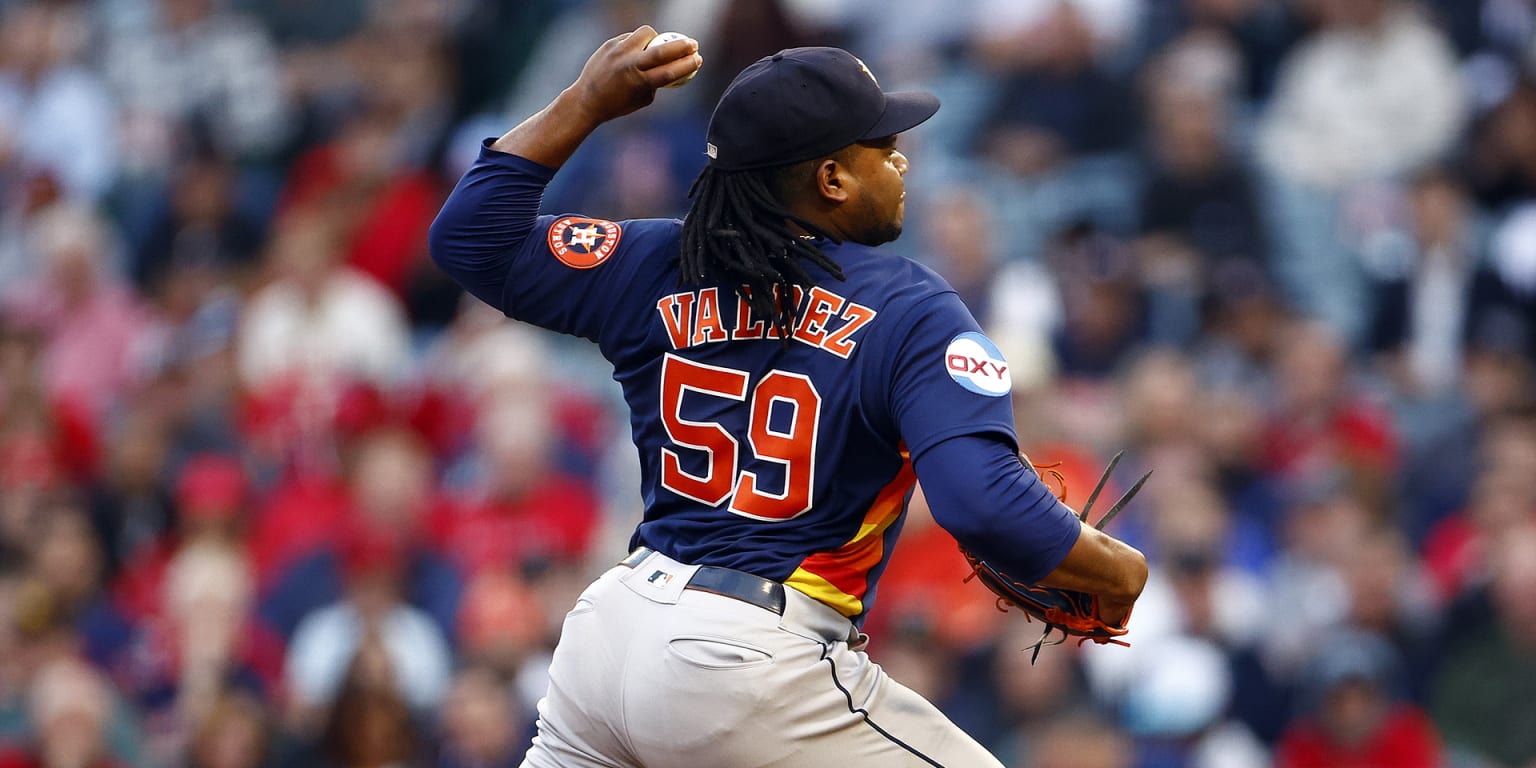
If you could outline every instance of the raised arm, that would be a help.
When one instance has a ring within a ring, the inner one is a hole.
[[[482,301],[512,315],[543,326],[590,337],[593,324],[564,311],[599,288],[592,281],[582,282],[571,275],[550,272],[552,261],[532,258],[544,238],[535,234],[543,191],[557,170],[599,124],[646,106],[654,99],[657,88],[698,69],[701,62],[695,41],[683,39],[644,49],[656,32],[646,25],[607,41],[590,57],[578,79],[546,107],[488,145],[454,189],[432,225],[428,238],[433,261],[448,275]]]
[[[607,41],[589,58],[576,82],[569,86],[550,104],[509,131],[490,146],[493,150],[522,157],[549,168],[557,168],[564,164],[586,138],[602,123],[638,110],[654,101],[657,89],[697,71],[702,63],[696,40],[683,38],[648,49],[644,47],[658,34],[650,26],[641,26],[633,32],[622,34]]]

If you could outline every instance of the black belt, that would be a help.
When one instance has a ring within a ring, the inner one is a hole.
[[[686,589],[712,593],[740,600],[765,609],[782,616],[785,609],[785,589],[782,584],[751,574],[733,569],[715,566],[700,566],[684,587]],[[641,546],[619,563],[623,566],[633,568],[637,566],[655,550]]]

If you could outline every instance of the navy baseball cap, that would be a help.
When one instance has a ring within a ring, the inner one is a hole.
[[[939,98],[926,92],[884,92],[864,62],[845,50],[829,47],[804,47],[783,50],[749,65],[731,82],[716,106],[708,127],[706,152],[711,166],[724,171],[740,171],[795,163],[829,155],[857,141],[880,138],[904,132],[929,119],[939,109]]]

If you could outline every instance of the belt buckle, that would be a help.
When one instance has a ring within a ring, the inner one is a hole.
[[[656,551],[644,546],[642,546],[630,553],[617,564],[626,567],[635,568],[650,555]]]

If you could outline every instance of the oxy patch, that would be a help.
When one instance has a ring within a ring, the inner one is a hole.
[[[958,335],[950,342],[945,352],[944,365],[951,378],[967,390],[986,396],[999,397],[1007,395],[1011,392],[1011,376],[1008,364],[999,349],[986,336],[976,332],[966,332]]]

